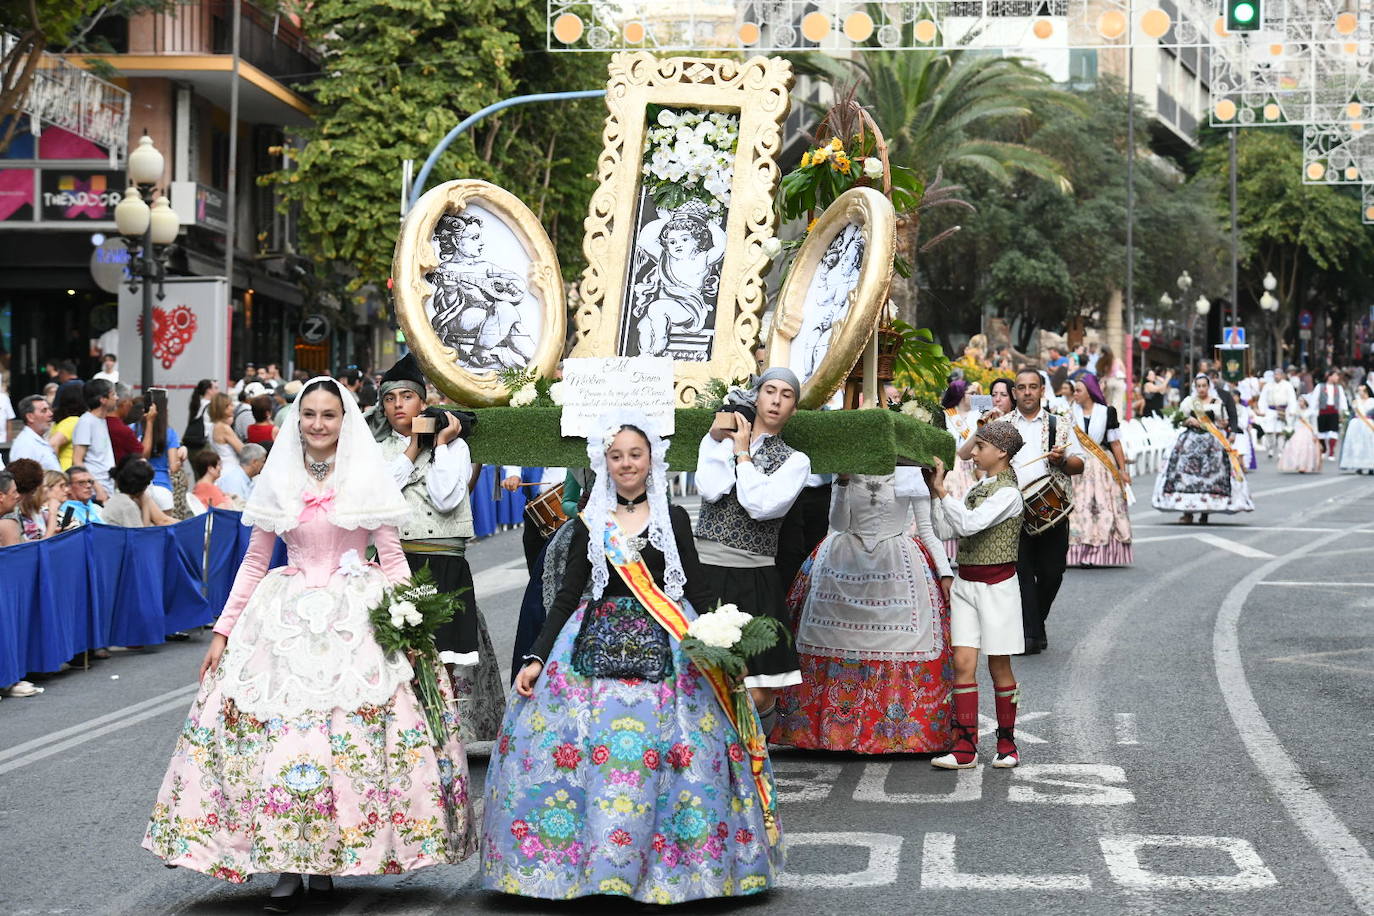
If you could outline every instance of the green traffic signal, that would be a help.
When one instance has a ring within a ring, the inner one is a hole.
[[[1261,18],[1260,0],[1225,0],[1226,27],[1228,31],[1254,31],[1260,29]]]

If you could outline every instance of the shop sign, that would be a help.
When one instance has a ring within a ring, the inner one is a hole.
[[[197,182],[180,181],[173,182],[171,188],[172,206],[181,218],[182,225],[197,225],[222,232],[228,231],[228,205],[226,192]]]
[[[114,221],[114,209],[123,196],[122,173],[116,170],[44,169],[41,174],[41,220],[56,222],[87,221]]]
[[[317,313],[305,315],[301,322],[299,334],[303,342],[310,345],[316,345],[321,343],[329,337],[331,326],[327,316]]]

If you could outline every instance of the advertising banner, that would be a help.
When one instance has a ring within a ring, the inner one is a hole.
[[[219,277],[168,278],[164,284],[165,298],[153,302],[153,386],[168,389],[170,421],[180,431],[187,422],[189,398],[198,381],[203,378],[214,379],[224,389],[228,375],[230,313],[226,279]],[[141,315],[143,290],[133,294],[125,284],[119,291],[119,337],[118,364],[121,380],[138,392],[142,389],[141,356],[143,343]]]

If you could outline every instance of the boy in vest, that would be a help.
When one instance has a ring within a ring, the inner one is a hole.
[[[426,380],[412,353],[405,356],[383,376],[371,427],[412,514],[398,532],[404,553],[413,572],[428,564],[439,592],[462,594],[464,609],[436,633],[436,645],[452,676],[465,740],[494,740],[503,714],[504,692],[497,658],[474,596],[472,572],[465,556],[465,546],[474,533],[468,486],[472,465],[462,420],[447,412],[433,435],[417,434],[413,429],[415,419],[425,410]]]
[[[977,764],[978,692],[976,672],[979,649],[985,652],[994,687],[998,726],[996,756],[991,765],[1000,768],[1015,767],[1019,761],[1014,735],[1018,692],[1010,657],[1023,651],[1025,645],[1017,567],[1024,504],[1010,460],[1023,446],[1022,436],[1011,421],[989,423],[977,431],[973,448],[973,462],[986,475],[970,489],[962,501],[949,495],[944,486],[945,467],[937,457],[931,484],[936,512],[943,512],[948,527],[959,537],[959,568],[950,594],[951,634],[955,672],[953,694],[955,743],[952,752],[931,760],[934,766],[947,769],[974,768]]]
[[[784,599],[791,582],[781,582],[775,565],[780,527],[811,473],[808,456],[785,445],[780,432],[795,411],[800,394],[800,382],[791,370],[779,366],[762,373],[753,386],[755,421],[737,413],[737,427],[732,434],[714,428],[699,444],[696,483],[703,499],[696,530],[697,548],[714,600],[734,604],[747,613],[773,616],[791,630]],[[749,687],[767,735],[775,715],[774,690],[801,683],[800,661],[789,637],[749,660],[745,684]],[[697,608],[700,614],[713,608]]]

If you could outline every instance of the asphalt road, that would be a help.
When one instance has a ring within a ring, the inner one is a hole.
[[[1251,476],[1258,512],[1187,529],[1148,508],[1148,479],[1137,483],[1135,567],[1119,570],[1070,571],[1050,621],[1051,650],[1015,661],[1023,691],[1020,769],[937,772],[925,760],[776,751],[782,818],[791,853],[782,888],[756,899],[689,906],[690,912],[883,913],[1374,913],[1374,797],[1368,792],[1374,717],[1367,699],[1374,677],[1374,477],[1279,475],[1267,466]],[[235,887],[189,872],[167,870],[137,844],[188,703],[204,638],[117,657],[46,681],[46,694],[0,702],[0,908],[3,913],[247,914],[259,912],[270,881]],[[621,912],[640,908],[597,900],[558,906],[478,891],[475,860],[393,878],[342,879],[329,911],[363,914]],[[498,651],[509,653],[524,576],[517,531],[476,544],[469,552]],[[471,748],[473,779],[484,776],[486,749]]]

